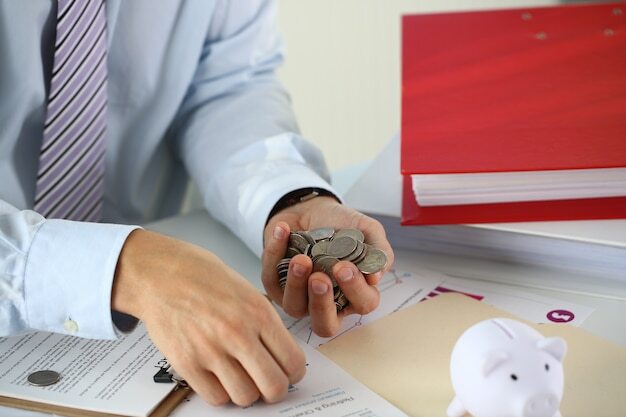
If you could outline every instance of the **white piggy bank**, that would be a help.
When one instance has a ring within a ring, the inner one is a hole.
[[[475,417],[561,417],[559,410],[564,385],[562,361],[566,352],[566,342],[560,338],[546,338],[529,326],[511,319],[500,318],[479,322],[464,332],[457,342],[452,352],[450,368],[452,382],[456,396],[447,409],[448,417],[460,417],[468,413]]]

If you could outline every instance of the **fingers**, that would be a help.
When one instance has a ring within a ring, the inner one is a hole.
[[[304,377],[305,371],[305,356],[302,350],[295,341],[293,337],[283,325],[277,314],[275,320],[279,325],[272,325],[264,326],[261,332],[261,342],[265,346],[268,356],[264,356],[255,362],[260,366],[265,366],[269,362],[276,363],[286,377],[289,383],[295,383],[299,381]],[[267,369],[268,373],[272,369]]]
[[[383,271],[373,274],[365,275],[365,278],[368,284],[373,286],[378,285],[383,275]]]
[[[261,398],[265,401],[271,403],[279,401],[285,397],[290,381],[276,361],[269,353],[259,340],[253,352],[238,352],[239,361],[230,355],[225,354],[212,362],[212,371],[202,369],[198,367],[193,369],[185,369],[179,372],[195,391],[208,403],[215,406],[220,406],[232,401],[236,405],[244,407],[249,405]],[[305,374],[302,369],[298,381]],[[304,359],[301,366],[304,368]]]
[[[370,277],[372,284],[363,276],[353,263],[345,261],[340,261],[333,267],[333,274],[340,288],[351,303],[348,307],[337,314],[331,280],[325,273],[313,273],[309,280],[309,313],[311,317],[311,328],[318,335],[322,337],[331,337],[338,331],[343,317],[348,314],[367,314],[375,310],[380,302],[380,293],[374,285],[380,278],[381,273],[373,274]]]
[[[304,317],[308,312],[308,278],[312,270],[312,259],[305,255],[296,255],[291,261],[289,268],[282,306],[285,312],[291,316],[297,318]]]
[[[271,354],[264,347],[258,350],[254,355],[243,355],[241,358],[241,364],[246,370],[258,388],[261,397],[265,402],[272,403],[279,401],[286,395],[288,387],[289,379]],[[262,345],[260,340],[258,344]]]
[[[354,264],[346,261],[340,261],[333,268],[333,273],[338,284],[347,298],[350,302],[349,312],[360,314],[367,314],[373,311],[378,307],[380,300],[380,294],[377,287],[369,284]]]
[[[232,358],[227,356],[218,362],[214,364],[216,376],[233,403],[243,407],[248,406],[260,398],[260,393],[259,389],[263,389],[261,385],[257,389],[257,385],[248,374],[239,362]]]
[[[394,254],[390,244],[387,239],[385,231],[381,223],[376,220],[364,215],[363,214],[358,226],[362,231],[365,237],[365,241],[372,246],[383,251],[387,257],[387,262],[382,271],[383,274],[389,270],[393,264],[394,260]]]
[[[309,283],[309,311],[311,318],[311,329],[318,335],[322,337],[328,337],[332,336],[338,331],[340,324],[340,320],[337,314],[336,306],[335,306],[331,280],[327,275],[319,272],[315,272],[310,276]]]
[[[288,224],[284,222],[278,222],[267,236],[264,250],[262,258],[262,282],[269,296],[273,301],[282,306],[283,296],[283,292],[278,283],[278,274],[276,268],[279,261],[284,257],[289,240],[290,228]]]
[[[191,367],[189,368],[181,369],[177,369],[177,371],[193,389],[196,393],[202,397],[204,401],[214,406],[219,406],[227,404],[230,400],[230,397],[216,376],[211,372],[201,368]]]
[[[261,333],[253,337],[244,333],[229,337],[230,342],[226,345],[227,349],[223,350],[205,345],[195,356],[204,358],[204,360],[195,359],[187,362],[192,365],[185,367],[174,367],[204,400],[213,405],[222,405],[230,401],[242,407],[248,406],[260,398],[269,403],[278,402],[286,396],[289,384],[299,382],[305,374],[305,360],[304,353],[281,323],[277,314],[263,329]],[[204,370],[202,363],[209,366]]]

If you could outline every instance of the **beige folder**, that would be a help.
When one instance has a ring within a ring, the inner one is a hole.
[[[411,416],[420,417],[444,417],[449,403],[454,396],[449,374],[449,360],[454,344],[463,331],[475,323],[489,318],[504,317],[517,318],[510,314],[459,294],[445,294],[408,308],[357,329],[320,347],[319,350],[371,389]],[[568,342],[568,351],[564,362],[565,390],[561,410],[563,417],[626,417],[626,350],[578,328],[562,324],[532,325],[546,336],[561,336]]]

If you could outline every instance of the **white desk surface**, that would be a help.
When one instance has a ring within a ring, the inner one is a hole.
[[[218,255],[228,264],[249,280],[259,290],[263,290],[260,275],[261,268],[259,259],[222,225],[211,219],[205,211],[196,211],[188,214],[167,219],[148,225],[149,229],[202,246]],[[595,312],[583,323],[582,328],[626,347],[626,301],[608,299],[582,295],[530,288],[524,288],[524,290],[544,296],[558,298],[595,308]],[[396,256],[411,260],[434,270],[463,277],[471,277],[490,266],[484,261],[461,268],[457,260],[441,255],[434,255],[404,250],[396,251]],[[46,416],[45,414],[28,412],[0,407],[0,417],[37,417]],[[519,267],[510,266],[508,271],[498,264],[498,273],[505,275],[509,272],[513,275],[519,275]],[[462,269],[465,273],[457,274]]]

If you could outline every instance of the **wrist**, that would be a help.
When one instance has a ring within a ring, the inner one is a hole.
[[[153,249],[150,247],[156,234],[141,229],[137,229],[130,234],[121,250],[116,269],[113,284],[111,298],[111,306],[112,310],[127,314],[141,319],[145,308],[142,295],[146,293],[144,278],[149,273],[149,269],[154,268],[154,265],[150,265],[146,259],[146,255],[152,253]]]
[[[329,191],[321,188],[315,188],[309,187],[307,188],[297,189],[285,195],[275,204],[267,218],[266,225],[268,224],[274,215],[287,208],[311,201],[317,198],[330,198],[340,204],[339,198]]]

